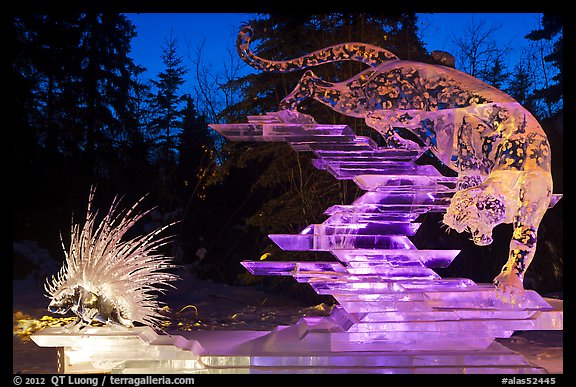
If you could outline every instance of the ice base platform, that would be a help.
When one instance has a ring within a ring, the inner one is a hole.
[[[280,326],[272,331],[242,331],[230,330],[186,332],[186,337],[175,335],[162,335],[147,327],[139,327],[117,331],[104,327],[89,327],[80,333],[65,333],[62,328],[47,328],[33,335],[32,339],[41,347],[54,347],[58,349],[58,372],[71,374],[78,373],[150,374],[154,373],[175,374],[296,374],[300,373],[411,374],[545,374],[546,370],[529,362],[520,354],[497,342],[491,342],[485,349],[423,350],[330,350],[325,346],[330,340],[330,333],[325,330],[334,323],[331,318],[320,317],[311,323],[300,323],[293,326]],[[317,348],[302,340],[302,336],[315,335]]]

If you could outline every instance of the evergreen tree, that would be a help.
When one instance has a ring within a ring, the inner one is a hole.
[[[33,131],[36,144],[55,157],[60,157],[64,154],[75,154],[77,150],[76,146],[68,148],[69,144],[80,144],[80,137],[77,129],[68,125],[68,118],[76,108],[76,104],[67,105],[71,100],[66,99],[67,87],[71,79],[78,79],[79,75],[74,62],[80,57],[78,47],[79,38],[78,15],[57,15],[23,14],[15,16],[14,21],[17,30],[18,38],[16,42],[19,53],[15,58],[14,67],[23,79],[27,80],[30,93],[27,100],[19,101],[21,106],[26,109],[26,120]]]
[[[208,179],[213,175],[217,167],[216,158],[216,149],[212,131],[205,116],[197,111],[195,102],[190,96],[186,94],[186,104],[184,111],[182,130],[179,137],[178,177],[175,188],[182,204],[182,219],[179,227],[178,240],[179,245],[188,261],[182,263],[190,263],[199,248],[204,247],[203,242],[211,229],[217,230],[222,224],[222,217],[215,218],[211,216],[211,206],[221,206],[219,202],[208,199],[207,184]]]
[[[217,166],[215,158],[216,152],[212,131],[209,127],[206,118],[198,113],[193,99],[189,95],[185,95],[186,105],[183,112],[184,114],[182,126],[182,131],[179,136],[179,156],[178,165],[180,180],[179,185],[184,188],[186,195],[192,199],[201,201],[206,199],[206,182],[213,174]]]
[[[127,108],[131,85],[130,76],[134,62],[127,56],[131,39],[135,34],[133,25],[123,16],[111,13],[86,13],[82,14],[54,14],[42,15],[36,14],[17,16],[15,20],[22,35],[23,55],[17,63],[22,74],[34,82],[29,114],[30,123],[38,130],[38,142],[49,151],[72,156],[82,155],[91,176],[109,176],[112,170],[104,163],[115,154],[109,150],[114,146],[115,138],[122,135],[126,126],[124,121],[131,115]]]
[[[149,82],[143,82],[142,75],[147,69],[137,64],[133,69],[131,77],[132,86],[127,107],[129,114],[123,119],[124,135],[116,137],[117,143],[115,147],[122,161],[121,167],[119,168],[120,176],[119,181],[121,185],[118,189],[122,192],[134,191],[139,194],[148,193],[151,185],[154,186],[158,180],[158,174],[150,160],[150,154],[152,145],[146,135],[151,120],[150,103],[150,93],[151,87]]]
[[[518,64],[515,66],[510,78],[506,92],[523,106],[530,110],[530,98],[533,87],[533,83],[530,68],[530,63],[521,58]]]
[[[16,211],[29,219],[18,224],[43,230],[38,236],[41,241],[45,235],[59,235],[55,228],[69,222],[69,214],[84,203],[89,184],[98,184],[100,192],[120,191],[126,165],[124,139],[131,135],[134,126],[130,104],[131,82],[134,63],[128,55],[131,40],[135,33],[134,26],[123,16],[113,12],[93,13],[44,13],[18,13],[12,17],[17,54],[13,61],[13,69],[25,90],[18,90],[19,126],[13,132],[27,134],[14,138],[15,153],[29,161],[15,165],[23,194],[16,195]]]
[[[115,154],[113,147],[116,139],[123,134],[127,117],[131,113],[127,107],[129,103],[131,86],[131,76],[134,64],[127,54],[130,50],[130,39],[135,36],[134,26],[122,15],[111,13],[93,13],[89,12],[81,16],[79,20],[79,26],[82,33],[79,45],[82,57],[86,59],[80,63],[80,72],[78,100],[80,120],[86,129],[85,140],[85,149],[89,157],[101,147],[108,147],[103,152],[112,152],[109,157]]]
[[[545,116],[550,116],[562,109],[563,89],[563,79],[562,75],[563,67],[563,18],[561,15],[544,13],[541,23],[541,28],[535,30],[528,34],[526,38],[540,45],[538,58],[541,65],[541,75],[542,73],[541,87],[533,92],[534,99],[542,101],[546,108]],[[551,48],[549,51],[544,48],[544,42],[551,43]]]
[[[489,84],[497,88],[501,89],[506,83],[509,75],[506,70],[506,66],[503,61],[502,57],[498,56],[489,67],[484,76],[484,81]]]
[[[183,84],[187,71],[182,62],[182,58],[178,53],[178,44],[177,39],[171,36],[165,40],[162,50],[162,60],[165,67],[152,82],[154,88],[151,98],[152,115],[148,129],[148,136],[153,146],[152,155],[152,162],[157,167],[160,179],[157,189],[165,208],[170,208],[175,197],[171,187],[174,182],[178,155],[178,137],[182,129],[183,108],[182,104],[185,100],[185,96],[180,93],[180,88]]]

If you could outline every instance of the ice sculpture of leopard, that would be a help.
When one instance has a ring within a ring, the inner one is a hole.
[[[445,164],[458,173],[457,190],[443,219],[444,223],[459,232],[469,230],[475,244],[484,245],[492,243],[491,230],[500,223],[513,223],[513,231],[508,260],[494,281],[499,290],[509,293],[523,293],[523,277],[535,254],[538,226],[549,205],[552,194],[551,159],[550,146],[543,130],[535,118],[509,95],[469,75],[449,67],[402,60],[387,50],[362,43],[345,43],[325,48],[292,60],[274,61],[256,56],[248,47],[254,31],[247,25],[240,30],[237,40],[237,50],[244,61],[258,70],[270,72],[291,72],[325,63],[348,60],[358,61],[370,66],[346,81],[335,83],[325,81],[307,69],[293,91],[282,100],[280,108],[290,111],[292,116],[304,121],[307,116],[295,110],[304,99],[312,98],[345,115],[364,119],[367,125],[381,133],[389,146],[408,148],[420,146],[399,136],[394,128],[405,128],[413,133]]]

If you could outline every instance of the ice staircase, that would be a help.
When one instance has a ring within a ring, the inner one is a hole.
[[[253,275],[286,275],[310,286],[320,295],[332,295],[338,303],[327,317],[304,317],[293,326],[280,326],[269,332],[232,331],[193,332],[185,337],[159,337],[145,328],[117,334],[136,348],[142,347],[146,358],[108,351],[93,358],[107,358],[107,363],[86,360],[83,351],[95,351],[95,340],[109,340],[106,328],[92,328],[93,334],[63,336],[60,330],[45,330],[32,337],[39,345],[61,347],[61,371],[66,372],[150,372],[150,367],[166,372],[189,373],[539,373],[546,372],[497,342],[496,338],[508,338],[517,330],[563,330],[563,311],[561,303],[555,302],[553,306],[536,292],[527,290],[523,299],[503,299],[491,284],[477,284],[467,278],[442,278],[432,269],[447,267],[458,254],[458,250],[419,250],[410,239],[421,225],[415,221],[422,213],[445,211],[455,190],[455,178],[445,177],[432,166],[415,164],[425,149],[414,150],[381,148],[370,138],[358,136],[347,125],[325,125],[284,112],[260,116],[248,116],[248,123],[210,125],[230,141],[285,141],[297,152],[313,152],[315,167],[328,171],[337,179],[352,179],[365,193],[349,205],[335,205],[326,210],[327,219],[321,224],[311,224],[298,234],[274,234],[269,236],[281,249],[295,251],[327,251],[335,257],[329,261],[242,261],[243,266]]]
[[[335,205],[326,210],[327,219],[321,224],[312,224],[296,235],[273,234],[269,236],[281,249],[295,251],[328,251],[338,261],[316,262],[305,261],[295,262],[243,261],[243,265],[254,275],[290,275],[300,282],[307,283],[319,294],[332,296],[339,302],[329,318],[336,324],[329,328],[320,328],[320,336],[330,336],[325,348],[337,351],[377,350],[484,350],[497,338],[509,338],[514,331],[562,329],[562,315],[534,291],[528,290],[522,300],[503,299],[491,284],[477,284],[466,278],[442,278],[432,269],[447,267],[458,254],[459,250],[419,250],[410,239],[421,225],[414,221],[423,213],[445,211],[455,190],[456,178],[443,176],[433,165],[417,165],[416,161],[426,149],[413,150],[380,148],[370,138],[358,136],[347,125],[321,125],[312,121],[296,122],[283,119],[280,113],[248,118],[248,124],[210,125],[230,141],[285,141],[296,151],[312,151],[314,167],[330,172],[336,179],[352,179],[365,193],[349,205]],[[301,341],[316,342],[315,328],[301,334]]]

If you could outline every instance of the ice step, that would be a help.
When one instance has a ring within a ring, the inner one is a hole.
[[[376,174],[383,175],[404,173],[412,175],[441,176],[440,172],[434,167],[430,165],[394,166],[379,165],[345,164],[340,165],[326,164],[326,170],[338,179],[352,179],[359,175],[369,174],[378,175]]]
[[[330,218],[322,224],[313,224],[308,226],[300,232],[300,235],[385,235],[395,235],[400,234],[408,236],[413,236],[417,231],[422,223],[385,221],[377,222],[364,222],[358,223],[352,218],[345,222],[341,217],[339,221]]]
[[[359,224],[366,223],[389,223],[394,222],[407,223],[414,222],[420,215],[427,211],[416,211],[411,213],[392,212],[374,213],[364,213],[342,212],[333,213],[324,223],[325,224],[339,223],[344,224],[349,224],[355,222]]]
[[[367,175],[359,175],[354,178],[354,182],[362,189],[368,191],[393,190],[428,190],[432,192],[439,190],[443,191],[445,190],[449,192],[455,188],[457,177],[431,176],[403,174],[395,175]]]
[[[318,294],[328,295],[345,294],[375,294],[384,293],[407,292],[416,289],[424,288],[434,290],[434,288],[450,287],[455,288],[463,288],[476,285],[473,281],[465,278],[456,278],[433,280],[412,280],[390,281],[384,280],[379,277],[349,277],[345,280],[335,281],[322,281],[320,280],[309,283]]]
[[[308,275],[312,276],[320,274],[330,274],[343,275],[347,274],[346,268],[341,263],[337,262],[311,261],[242,261],[241,263],[252,275],[290,275],[294,276],[301,275]]]
[[[429,212],[444,212],[448,207],[448,203],[444,204],[373,204],[351,205],[334,205],[328,208],[323,214],[332,215],[337,213],[356,214],[409,214],[410,216],[423,214]]]
[[[295,251],[332,251],[340,249],[415,249],[414,244],[404,235],[356,235],[344,234],[328,235],[274,234],[270,234],[269,238],[273,240],[282,250]]]
[[[357,265],[344,267],[341,263],[335,262],[299,261],[242,261],[241,263],[252,275],[286,275],[293,276],[298,282],[316,282],[342,280],[347,280],[368,281],[372,279],[381,280],[407,280],[416,278],[431,280],[440,279],[440,276],[430,269],[422,267],[407,267],[395,268],[385,264],[376,265],[361,263]]]
[[[355,262],[385,262],[389,263],[395,267],[418,266],[422,265],[429,268],[441,268],[448,267],[453,260],[460,252],[460,250],[443,250],[421,249],[351,249],[349,250],[341,249],[332,251],[332,252],[339,260],[346,263]]]
[[[270,141],[301,142],[305,141],[318,142],[346,142],[353,143],[355,138],[354,131],[346,125],[307,124],[307,125],[285,123],[263,122],[254,122],[252,123],[226,124],[211,124],[210,127],[218,132],[231,141]]]
[[[351,204],[352,206],[373,205],[438,205],[440,204],[449,205],[453,193],[445,192],[393,192],[371,191],[365,193],[354,200]]]
[[[323,146],[319,144],[313,146],[317,149],[312,150],[313,154],[319,159],[327,161],[342,161],[346,160],[357,161],[365,160],[370,161],[379,160],[387,162],[410,163],[414,163],[424,153],[425,149],[408,150],[389,148],[378,148],[371,139],[365,139],[357,136],[352,144],[347,144],[335,145],[322,149]]]

